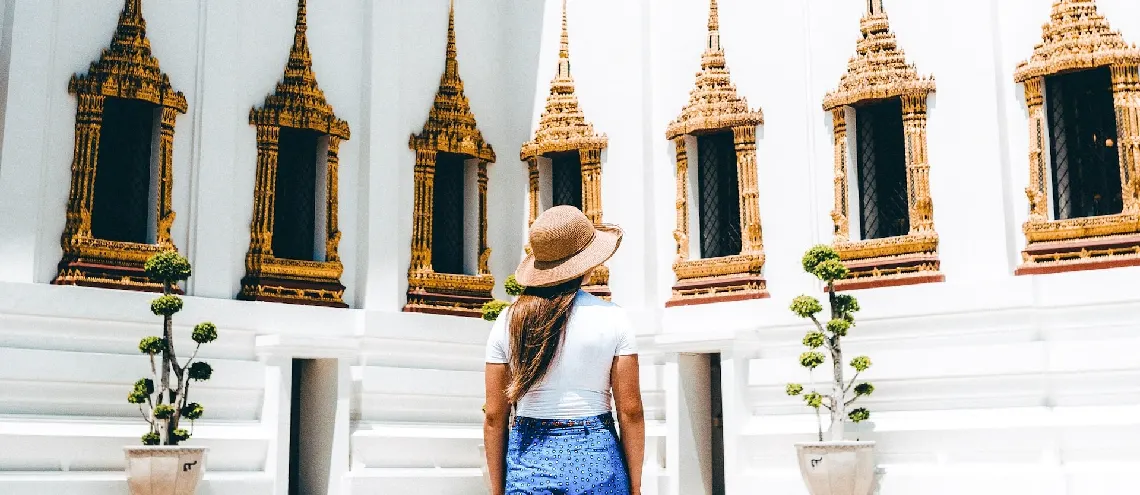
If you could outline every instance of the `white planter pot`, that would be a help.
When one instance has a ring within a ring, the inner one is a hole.
[[[131,495],[193,495],[204,473],[207,448],[202,447],[154,446],[124,447],[127,459],[127,480]]]
[[[875,485],[876,466],[874,456],[875,441],[840,441],[838,442],[817,442],[796,444],[800,472],[811,495],[870,495]]]
[[[481,460],[481,467],[484,483],[489,493],[491,487],[490,480],[489,470],[486,458],[485,447],[484,443],[478,446],[479,455]]]

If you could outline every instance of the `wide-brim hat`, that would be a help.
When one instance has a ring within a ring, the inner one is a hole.
[[[521,285],[529,287],[549,287],[581,277],[613,256],[620,244],[623,234],[622,230],[615,225],[603,224],[595,225],[578,209],[571,205],[554,206],[542,213],[534,222],[529,233],[530,254],[522,260],[515,272],[516,279]]]

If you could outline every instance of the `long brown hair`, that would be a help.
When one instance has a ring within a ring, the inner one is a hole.
[[[513,405],[545,376],[562,343],[575,297],[585,277],[548,287],[527,287],[510,308],[508,313],[511,381],[506,391],[507,400]]]

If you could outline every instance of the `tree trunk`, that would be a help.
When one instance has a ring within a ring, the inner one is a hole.
[[[830,346],[833,369],[833,388],[831,396],[831,424],[829,428],[829,441],[842,441],[844,436],[845,398],[844,390],[843,355],[841,345],[841,336],[837,334],[831,336]],[[837,302],[834,282],[828,282],[828,294],[831,319],[836,319],[841,316],[837,310]]]
[[[842,350],[839,346],[837,337],[832,350],[833,372],[834,377],[833,386],[833,390],[831,396],[831,424],[829,428],[829,441],[839,441],[843,440],[844,434],[844,394],[843,385],[844,383],[842,357]]]
[[[162,372],[161,379],[161,388],[159,392],[159,404],[164,403],[164,399],[168,401],[173,408],[177,405],[175,398],[171,393],[170,382],[171,361],[175,359],[173,344],[172,317],[165,314],[163,324],[163,335],[165,346],[164,345]],[[159,433],[162,445],[172,445],[170,433],[174,430],[171,419],[161,420],[161,425]],[[168,295],[172,292],[170,282],[164,282],[164,295]]]

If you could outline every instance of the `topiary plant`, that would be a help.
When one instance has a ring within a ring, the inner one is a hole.
[[[831,389],[825,395],[814,389],[805,394],[803,385],[795,383],[787,384],[786,393],[791,396],[802,396],[806,404],[816,411],[819,441],[823,441],[822,421],[820,417],[820,407],[827,408],[830,413],[829,437],[831,441],[843,440],[845,418],[857,423],[869,419],[871,413],[865,408],[847,409],[859,398],[870,395],[875,389],[870,383],[855,383],[861,373],[872,365],[868,356],[857,356],[848,363],[856,371],[850,381],[845,381],[841,341],[854,325],[854,313],[860,309],[857,300],[851,295],[835,293],[835,281],[848,276],[848,270],[841,262],[838,253],[828,245],[817,245],[805,253],[802,260],[803,270],[827,283],[830,319],[823,324],[816,315],[824,310],[821,302],[814,297],[806,295],[796,297],[789,308],[799,316],[813,321],[815,329],[807,333],[802,342],[810,349],[799,356],[799,364],[811,372],[826,361],[827,356],[818,349],[826,350],[830,355],[832,366]]]
[[[140,341],[139,350],[150,358],[152,378],[144,378],[137,381],[128,396],[128,402],[138,405],[141,413],[150,426],[150,431],[141,437],[144,445],[175,445],[191,437],[193,422],[203,415],[204,409],[202,405],[188,401],[189,386],[191,381],[204,381],[210,378],[213,371],[209,364],[195,360],[201,345],[217,339],[217,327],[208,321],[194,326],[191,337],[197,344],[192,355],[183,365],[179,363],[174,347],[172,316],[183,308],[182,298],[172,293],[174,286],[191,275],[191,266],[188,260],[173,250],[153,255],[146,263],[145,268],[148,277],[163,284],[163,294],[151,302],[151,312],[163,318],[163,337],[149,336]],[[191,432],[178,427],[182,418],[191,421]],[[161,368],[155,359],[161,355]]]
[[[482,318],[487,321],[495,321],[503,310],[509,306],[510,302],[497,299],[485,303],[482,307]],[[526,287],[519,283],[512,273],[503,282],[504,288],[509,296],[516,297],[522,294]]]

